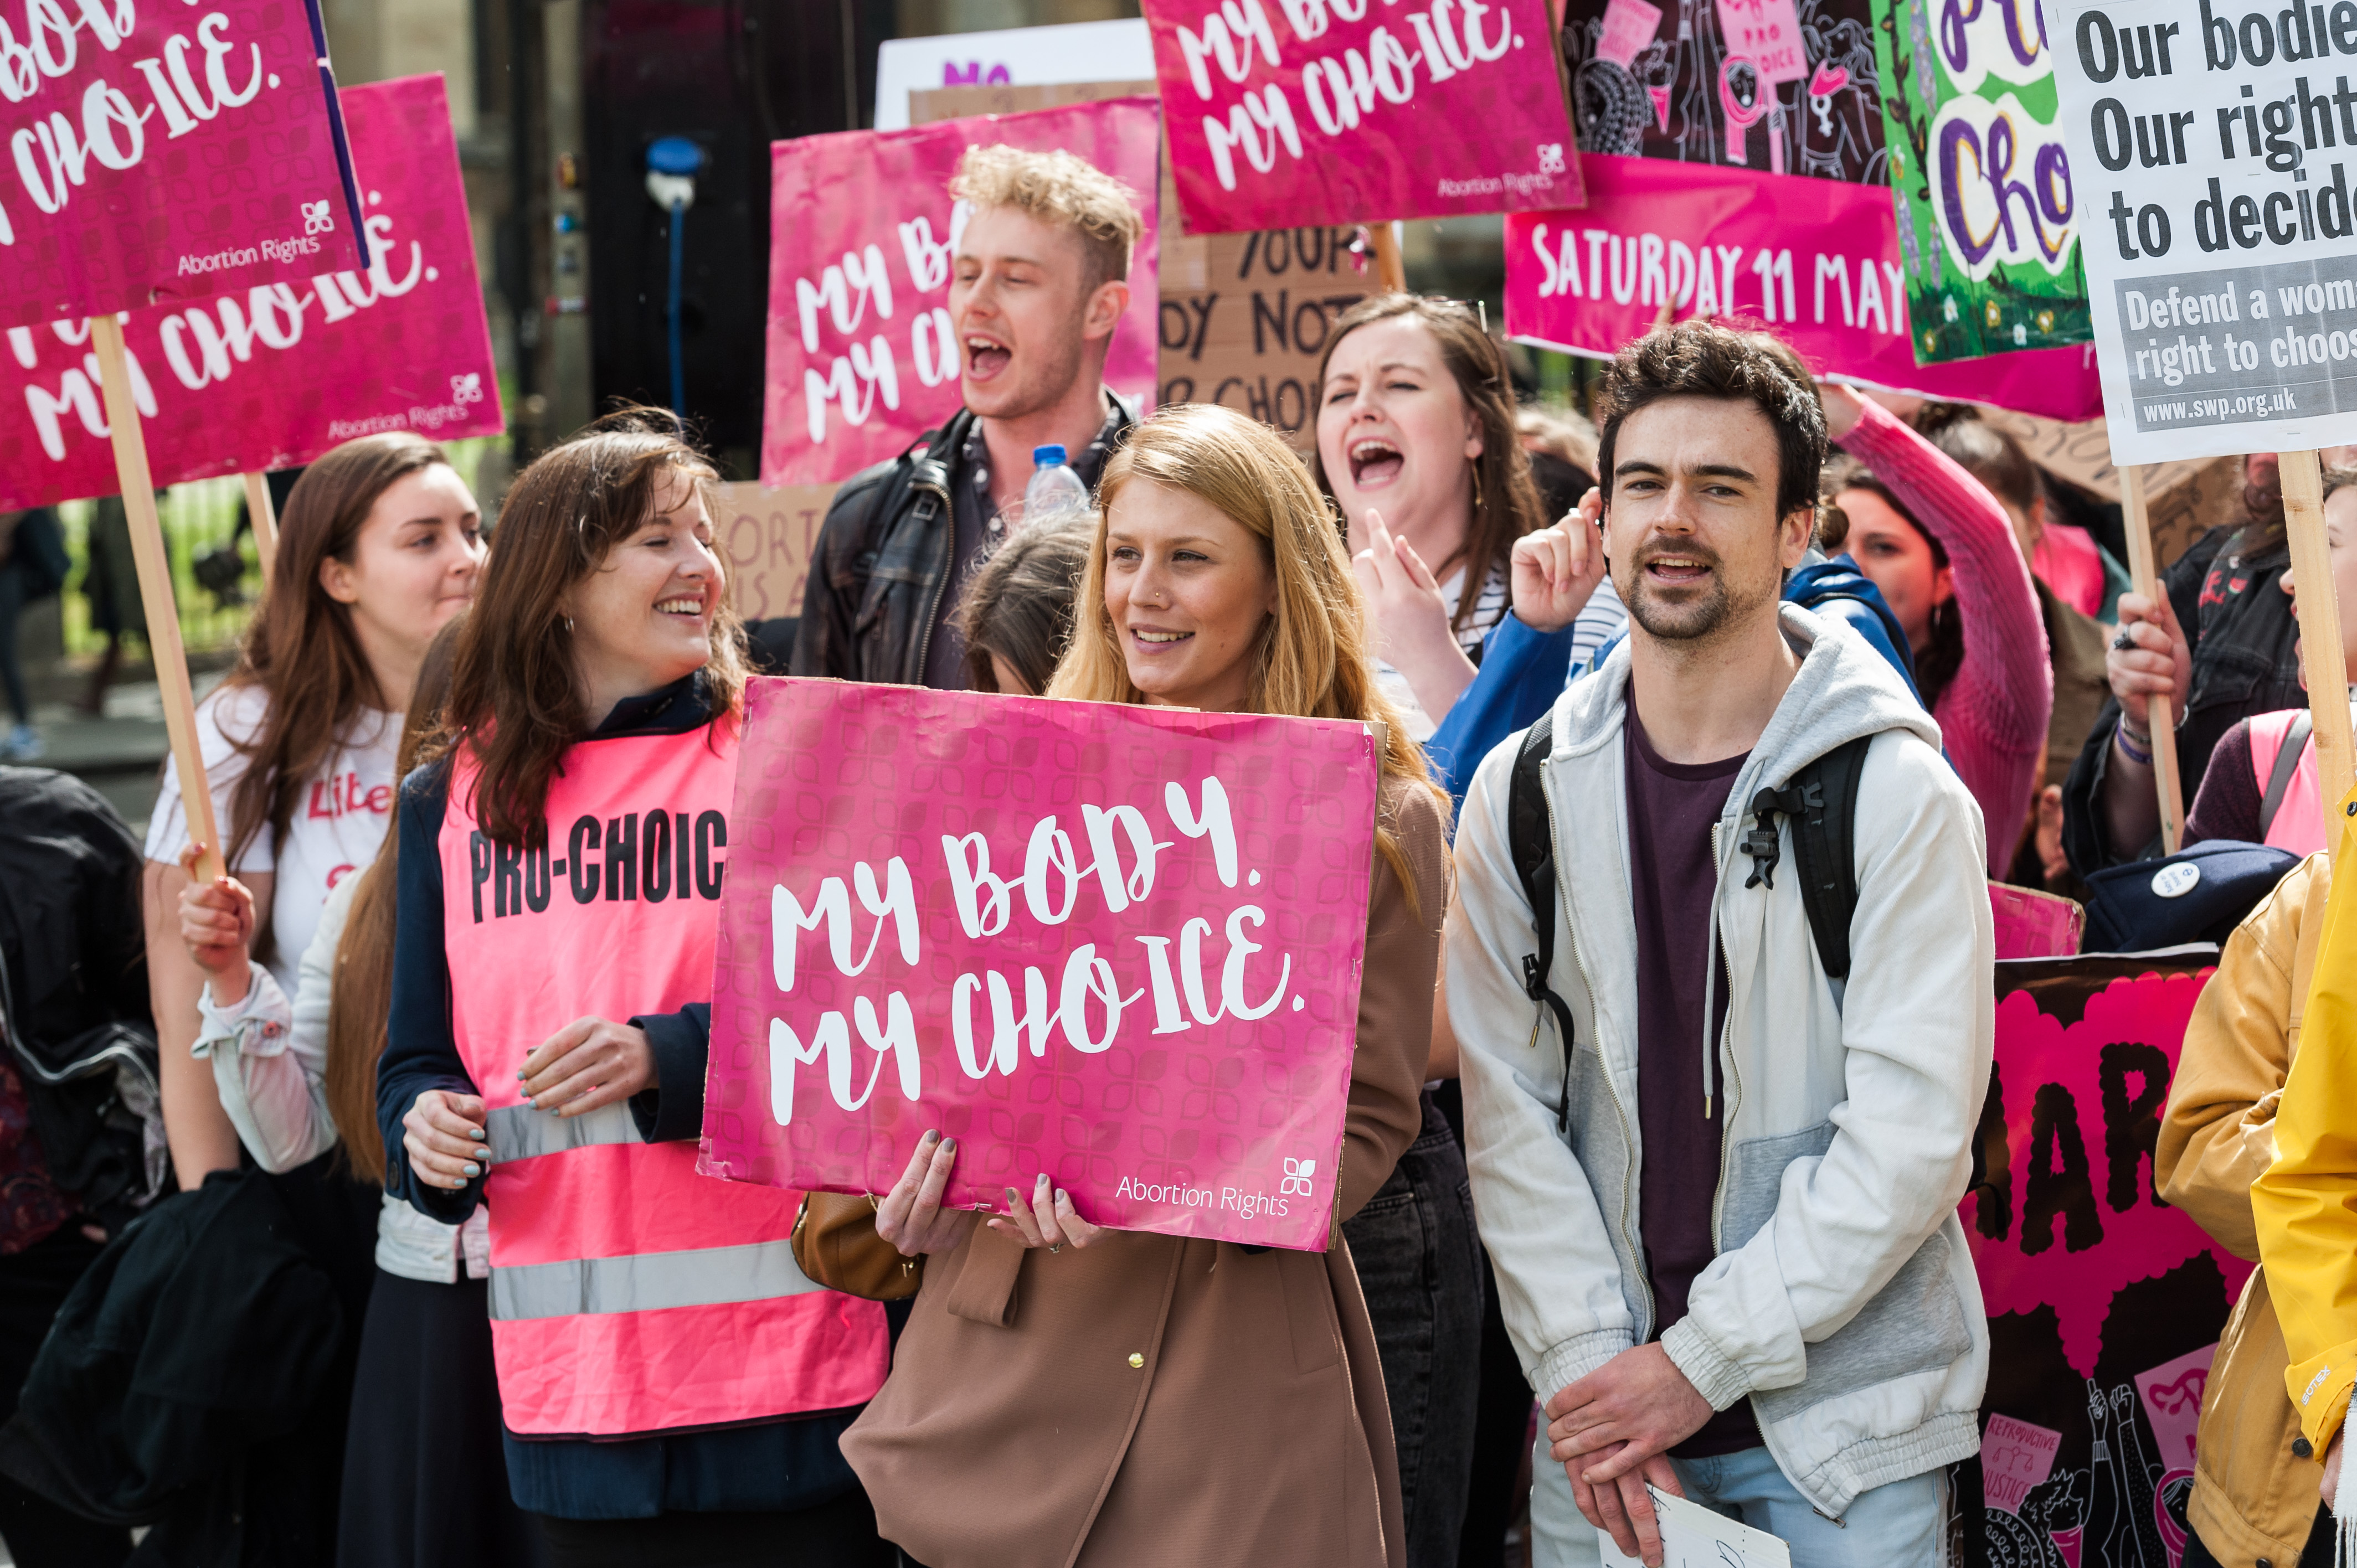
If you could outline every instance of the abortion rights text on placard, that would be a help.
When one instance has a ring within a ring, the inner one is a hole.
[[[1649,330],[1665,305],[1679,320],[1696,316],[1765,326],[1791,343],[1818,371],[1936,397],[1973,400],[2071,421],[2094,413],[2099,395],[2087,349],[2036,349],[1920,368],[1910,349],[1906,286],[1885,188],[1657,158],[1590,155],[1585,162],[1590,202],[1583,211],[1509,214],[1505,229],[1507,329],[1514,338],[1592,355],[1608,355]]]
[[[716,967],[702,1167],[707,1174],[802,1190],[887,1192],[929,1128],[960,1141],[950,1205],[1003,1208],[1005,1190],[1047,1174],[1095,1224],[1301,1249],[1328,1245],[1354,1047],[1373,850],[1379,741],[1367,725],[804,681],[754,681],[728,836],[730,858]]]
[[[970,209],[947,188],[969,145],[1004,144],[1032,151],[1067,150],[1122,181],[1132,191],[1145,228],[1129,261],[1130,306],[1114,332],[1104,372],[1109,386],[1151,408],[1156,385],[1158,110],[1153,99],[1132,97],[1007,115],[977,116],[892,132],[846,132],[773,143],[771,250],[761,483],[777,488],[835,482],[905,450],[921,432],[943,423],[960,408],[963,354],[947,306],[956,249]],[[1047,353],[1053,349],[1017,344],[1017,352]]]
[[[364,264],[349,159],[328,71],[317,0],[7,0],[0,5],[0,132],[10,151],[0,176],[0,325],[24,325],[228,293]]]
[[[341,95],[362,184],[371,264],[132,311],[124,323],[127,362],[153,475],[157,484],[298,466],[360,435],[406,430],[437,440],[500,433],[504,420],[443,80],[436,74],[355,87]],[[21,508],[113,492],[119,488],[86,317],[6,328],[0,354],[0,508]]]
[[[2357,441],[2357,228],[2350,171],[2357,166],[2357,4],[2247,6],[2239,0],[2052,0],[2050,26],[2114,458],[2126,464]]]
[[[1146,0],[1180,202],[1189,232],[1207,233],[1580,205],[1578,152],[1562,87],[1546,0],[1442,0],[1415,11],[1353,0]]]

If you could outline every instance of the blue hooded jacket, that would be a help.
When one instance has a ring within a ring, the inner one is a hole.
[[[1487,639],[1476,677],[1425,746],[1427,760],[1461,811],[1464,793],[1481,760],[1491,749],[1545,713],[1575,675],[1569,667],[1573,631],[1569,625],[1553,633],[1540,633],[1521,623],[1509,610]],[[1898,671],[1920,702],[1908,639],[1876,585],[1858,570],[1853,558],[1846,553],[1830,560],[1816,560],[1792,572],[1781,594],[1782,600],[1846,620]],[[1620,638],[1601,647],[1581,675],[1600,664]]]

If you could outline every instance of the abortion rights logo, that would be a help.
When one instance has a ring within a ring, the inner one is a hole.
[[[1291,1195],[1310,1196],[1313,1191],[1312,1178],[1315,1173],[1317,1163],[1316,1158],[1301,1159],[1287,1157],[1283,1160],[1285,1175],[1280,1184],[1280,1195]]]

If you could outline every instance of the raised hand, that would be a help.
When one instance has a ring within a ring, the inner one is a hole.
[[[1006,1188],[1008,1214],[986,1221],[991,1229],[1023,1242],[1026,1247],[1060,1251],[1065,1243],[1083,1250],[1101,1237],[1103,1230],[1079,1218],[1065,1190],[1052,1187],[1049,1176],[1043,1172],[1038,1176],[1028,1202],[1013,1187]]]
[[[1604,575],[1606,565],[1598,521],[1601,513],[1601,493],[1591,487],[1576,510],[1559,524],[1527,535],[1514,542],[1510,558],[1510,581],[1514,616],[1533,630],[1550,634],[1570,624],[1583,610]]]

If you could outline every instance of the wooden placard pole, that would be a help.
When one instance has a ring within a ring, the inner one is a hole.
[[[2154,769],[2158,785],[2164,854],[2174,855],[2181,845],[2184,817],[2181,783],[2178,766],[2172,703],[2166,694],[2154,694],[2147,702]],[[2134,591],[2157,603],[2164,592],[2158,579],[2141,469],[2131,464],[2119,467],[2125,534],[2130,555],[2129,565]]]
[[[193,693],[180,634],[167,553],[155,501],[151,473],[127,369],[121,321],[113,313],[91,317],[91,338],[100,368],[102,393],[136,566],[150,650],[160,688],[172,757],[191,841],[206,847],[197,868],[197,881],[207,884],[222,872],[221,846],[196,732]]]
[[[2348,674],[2323,512],[2319,453],[2309,450],[2281,452],[2278,456],[2292,574],[2296,586],[2295,607],[2300,633],[2300,658],[2311,711],[2325,843],[2338,844],[2341,833],[2334,815],[2352,779],[2352,754]]]
[[[277,526],[273,498],[269,489],[265,473],[254,471],[242,475],[249,517],[255,538],[258,558],[265,593],[271,583],[277,541]]]
[[[1390,221],[1376,221],[1366,225],[1377,281],[1386,292],[1404,293],[1406,288],[1403,259]]]

